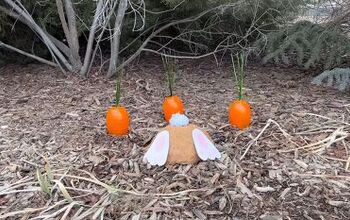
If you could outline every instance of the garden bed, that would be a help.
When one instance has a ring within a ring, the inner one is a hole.
[[[54,218],[77,219],[116,219],[257,219],[350,219],[350,174],[349,170],[350,148],[350,94],[310,85],[311,75],[297,69],[284,69],[252,65],[247,68],[246,91],[245,97],[251,102],[253,110],[253,122],[251,127],[243,132],[228,126],[227,113],[228,104],[236,97],[234,85],[230,76],[230,63],[224,64],[219,68],[211,60],[181,61],[175,93],[183,99],[190,121],[199,125],[209,133],[223,155],[220,161],[201,162],[193,166],[150,167],[141,162],[146,148],[158,130],[165,125],[161,112],[162,99],[166,94],[163,70],[160,60],[148,59],[129,67],[123,81],[122,102],[129,111],[131,118],[131,132],[127,138],[115,138],[107,135],[105,129],[105,111],[113,102],[114,80],[108,80],[98,75],[98,68],[88,80],[62,74],[58,71],[39,64],[23,67],[8,65],[0,69],[0,218],[19,219],[50,219]],[[51,195],[44,193],[37,178],[36,168],[44,175],[48,174],[53,177]]]

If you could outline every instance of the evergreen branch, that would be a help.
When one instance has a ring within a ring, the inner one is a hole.
[[[325,69],[329,69],[339,65],[348,60],[350,55],[348,52],[350,49],[350,39],[336,27],[327,27],[307,21],[301,21],[291,26],[280,29],[279,31],[271,32],[263,38],[255,42],[255,46],[261,49],[264,55],[262,59],[263,63],[273,61],[277,64],[281,63],[288,64],[296,64],[307,69],[320,65]],[[291,63],[289,58],[293,58]],[[263,40],[267,43],[262,44]]]
[[[327,86],[331,87],[331,86],[336,88],[341,91],[343,91],[350,87],[350,68],[336,68],[332,70],[328,70],[323,72],[314,78],[313,77],[312,83],[318,85],[326,84]]]

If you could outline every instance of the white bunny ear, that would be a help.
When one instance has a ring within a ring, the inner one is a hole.
[[[148,162],[152,165],[157,165],[161,166],[165,164],[166,163],[169,150],[169,132],[165,130],[157,134],[153,142],[150,146],[143,159],[145,161],[143,162]]]
[[[197,154],[199,157],[201,159],[205,161],[205,160],[209,159],[211,160],[220,159],[221,155],[220,153],[214,145],[209,139],[202,131],[198,129],[194,129],[192,133],[194,144]]]

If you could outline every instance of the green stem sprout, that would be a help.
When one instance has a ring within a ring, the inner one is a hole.
[[[173,90],[175,82],[176,74],[176,65],[175,60],[165,55],[163,55],[161,56],[163,65],[166,73],[166,79],[170,94],[170,96],[173,96]]]
[[[239,95],[238,94],[238,99],[241,100],[243,99],[243,94],[244,76],[244,68],[246,63],[246,59],[242,52],[238,55],[236,55],[237,60],[238,72],[238,77],[235,63],[232,53],[231,56],[232,64],[233,70],[232,70],[236,83],[236,85],[238,89]]]
[[[124,72],[123,69],[121,70],[117,73],[116,82],[115,98],[115,106],[118,107],[120,103],[121,93],[121,86],[122,76]]]

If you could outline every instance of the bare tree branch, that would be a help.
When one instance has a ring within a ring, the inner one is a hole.
[[[50,39],[58,48],[60,50],[64,53],[65,56],[69,57],[70,53],[69,47],[56,38],[50,34],[48,33],[44,30],[46,35],[50,38]],[[0,11],[4,12],[4,13],[13,18],[20,21],[24,24],[28,26],[32,25],[22,16],[18,14],[11,10],[9,10],[1,6],[0,7]]]
[[[106,30],[111,30],[109,27],[111,18],[114,14],[115,8],[117,7],[118,3],[117,1],[113,1],[113,3],[108,10],[104,9],[104,10],[107,15],[105,17],[104,22],[102,25],[101,23],[102,29],[98,37],[97,38],[96,46],[93,53],[92,52],[92,56],[91,60],[93,61],[95,58],[98,49],[99,50],[101,51],[99,46],[98,46],[102,40],[102,38]],[[88,74],[90,71],[93,63],[91,61],[88,70]]]
[[[93,46],[95,35],[98,25],[98,21],[102,12],[103,4],[103,0],[99,0],[97,5],[93,21],[90,31],[88,40],[87,47],[85,54],[84,62],[82,67],[80,71],[80,75],[85,76],[89,73],[88,72],[90,66],[91,58],[91,54]]]
[[[70,47],[72,52],[72,56],[74,57],[75,64],[77,69],[80,69],[82,64],[81,63],[79,53],[79,47],[78,34],[77,30],[76,17],[73,5],[71,0],[65,0],[65,6],[68,24],[69,26],[69,36],[71,43]]]
[[[154,11],[146,10],[145,8],[145,12],[149,13],[150,14],[156,15],[160,15],[171,12],[175,11],[178,7],[186,1],[187,0],[183,0],[180,2],[172,8],[167,10],[161,11]]]
[[[55,67],[59,66],[57,64],[45,59],[32,54],[31,54],[19,49],[7,44],[0,41],[0,48],[2,47],[16,52],[28,57],[29,57],[36,60],[40,62],[51,66]]]
[[[56,0],[56,5],[58,14],[60,19],[61,25],[63,29],[65,35],[69,46],[71,47],[72,44],[70,36],[70,32],[68,26],[65,15],[62,0]]]
[[[21,2],[17,1],[15,2],[11,0],[4,0],[15,12],[21,16],[27,21],[26,24],[39,35],[49,50],[52,56],[60,67],[61,62],[64,66],[66,68],[70,71],[72,71],[72,67],[61,52],[60,51],[47,35],[46,35],[44,30],[35,22],[31,16],[27,11],[22,8],[24,8]]]
[[[222,5],[212,8],[202,12],[197,15],[187,18],[171,22],[159,28],[149,35],[142,44],[139,48],[139,49],[117,68],[117,72],[118,71],[123,68],[131,62],[137,57],[139,56],[142,51],[146,51],[158,53],[160,52],[145,48],[152,39],[163,31],[169,28],[169,27],[181,24],[187,23],[194,22],[198,20],[209,13],[218,10],[224,10],[224,9],[237,6],[243,3],[243,1],[238,1],[238,2],[230,4]],[[212,52],[205,55],[195,56],[182,56],[179,58],[200,58],[206,56],[212,55],[214,53]],[[213,52],[215,53],[219,51],[215,51]],[[223,50],[218,50],[221,51]]]
[[[108,77],[112,76],[115,72],[117,67],[119,56],[120,39],[123,21],[127,7],[128,3],[128,0],[120,0],[118,7],[117,13],[114,26],[113,35],[111,39],[111,55],[110,62],[107,74],[107,78]]]

